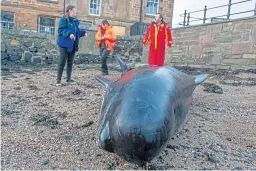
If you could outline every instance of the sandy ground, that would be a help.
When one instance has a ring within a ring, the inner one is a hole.
[[[114,154],[107,153],[97,147],[97,131],[100,106],[105,89],[93,78],[100,72],[96,69],[82,69],[76,68],[73,74],[77,84],[55,87],[56,71],[51,69],[44,69],[39,72],[26,72],[12,73],[1,77],[1,156],[1,163],[2,169],[16,170],[21,169],[31,170],[40,169],[66,169],[70,170],[89,169],[142,169],[137,166],[123,161]],[[193,95],[193,101],[185,124],[181,132],[170,140],[160,156],[154,159],[149,165],[149,169],[256,169],[256,87],[227,83],[234,83],[234,79],[227,79],[224,85],[219,83],[222,76],[218,77],[212,72],[212,79],[218,82],[224,93],[218,94],[204,91],[203,85],[197,87]],[[256,73],[238,73],[236,78],[243,80],[255,81]],[[114,80],[120,78],[120,72],[111,71],[107,78]]]

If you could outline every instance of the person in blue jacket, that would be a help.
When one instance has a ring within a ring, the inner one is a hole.
[[[57,74],[57,82],[56,86],[61,86],[61,82],[62,74],[67,60],[67,67],[66,71],[67,77],[66,79],[67,83],[71,83],[75,81],[71,79],[72,68],[75,54],[75,52],[79,50],[78,49],[79,39],[87,34],[84,30],[80,30],[79,27],[79,22],[76,18],[76,9],[75,7],[70,5],[66,9],[66,14],[60,20],[58,30],[58,34],[57,43],[59,47],[60,51],[60,60],[58,65]]]

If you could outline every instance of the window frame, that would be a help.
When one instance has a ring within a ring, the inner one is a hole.
[[[91,1],[92,0],[89,0],[89,1],[88,5],[89,3],[88,11],[89,15],[94,16],[101,16],[101,10],[102,4],[102,0],[98,0],[100,4],[99,7],[99,14],[94,14],[90,12],[91,7],[90,9]]]
[[[37,20],[38,25],[37,32],[40,33],[49,35],[54,35],[56,34],[56,17],[52,16],[38,16],[38,22]],[[41,25],[40,20],[40,18],[44,18],[53,19],[54,21],[54,27],[51,26]],[[47,34],[47,32],[40,32],[40,30],[41,26],[45,27],[49,27],[51,28],[49,29],[54,28],[54,30],[53,34],[52,33],[50,30]]]
[[[2,13],[6,12],[7,13],[13,13],[13,28],[10,28],[12,29],[9,28],[9,23],[10,23],[12,22],[5,21],[3,22],[7,22],[8,26],[8,28],[6,28],[2,27],[2,23],[3,21],[1,18],[1,28],[5,29],[10,29],[10,30],[13,29],[15,29],[15,12],[9,11],[1,11],[1,16],[2,14]]]
[[[157,3],[157,7],[156,14],[148,13],[147,12],[147,8],[149,7],[146,7],[146,15],[149,16],[156,16],[159,11],[159,6],[160,0],[156,0],[159,1]],[[148,3],[148,2],[149,1],[151,0],[148,0],[147,0],[147,5]],[[155,0],[152,0],[151,1],[153,1],[153,4]]]

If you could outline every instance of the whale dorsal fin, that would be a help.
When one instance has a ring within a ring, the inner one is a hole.
[[[112,82],[109,80],[101,76],[96,76],[96,80],[98,81],[108,89],[111,89],[112,87],[113,82]]]
[[[122,71],[122,74],[124,74],[128,72],[128,67],[125,62],[123,62],[119,56],[116,56],[116,59],[119,64]]]
[[[203,82],[208,78],[209,74],[199,74],[201,75],[196,75],[195,78],[195,84],[198,85],[202,83]]]

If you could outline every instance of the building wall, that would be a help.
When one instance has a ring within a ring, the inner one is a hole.
[[[37,22],[38,16],[40,16],[58,17],[56,20],[56,24],[58,23],[59,19],[58,19],[61,15],[63,12],[63,0],[58,0],[57,2],[53,2],[45,0],[2,0],[1,5],[1,11],[15,12],[15,24],[17,28],[21,27],[23,24],[27,24],[27,26],[25,29],[33,30],[37,30]]]
[[[139,21],[140,10],[140,6],[141,0],[101,0],[101,12],[100,16],[89,15],[89,0],[65,0],[65,6],[71,5],[75,5],[77,8],[77,18],[80,20],[89,22],[93,23],[92,24],[91,30],[96,30],[99,25],[103,19],[107,19],[115,28],[117,32],[121,34],[124,33],[129,36],[130,27],[133,23]],[[64,4],[64,0],[2,0],[1,5],[3,11],[15,12],[15,22],[17,27],[26,23],[28,25],[25,29],[37,30],[37,19],[38,15],[56,17],[56,28],[59,21],[59,17],[63,16]],[[159,0],[159,5],[158,12],[163,13],[166,22],[171,26],[172,20],[172,16],[174,0]],[[143,0],[143,22],[150,22],[154,21],[154,16],[147,16],[145,10],[146,10],[147,0]]]
[[[96,29],[103,19],[107,19],[112,25],[116,26],[120,26],[125,28],[126,35],[128,35],[130,30],[129,30],[131,25],[139,21],[140,11],[141,0],[102,0],[101,8],[101,12],[100,16],[95,16],[89,15],[89,0],[77,0],[73,2],[70,4],[77,5],[78,11],[78,18],[81,20],[87,21],[91,21],[92,23],[92,29]],[[165,21],[171,26],[172,22],[172,17],[174,0],[159,0],[159,5],[158,12],[159,12],[163,13]],[[146,15],[146,10],[147,0],[143,0],[142,16],[143,20],[141,21],[149,23],[153,21],[154,21],[154,16],[150,16]]]

